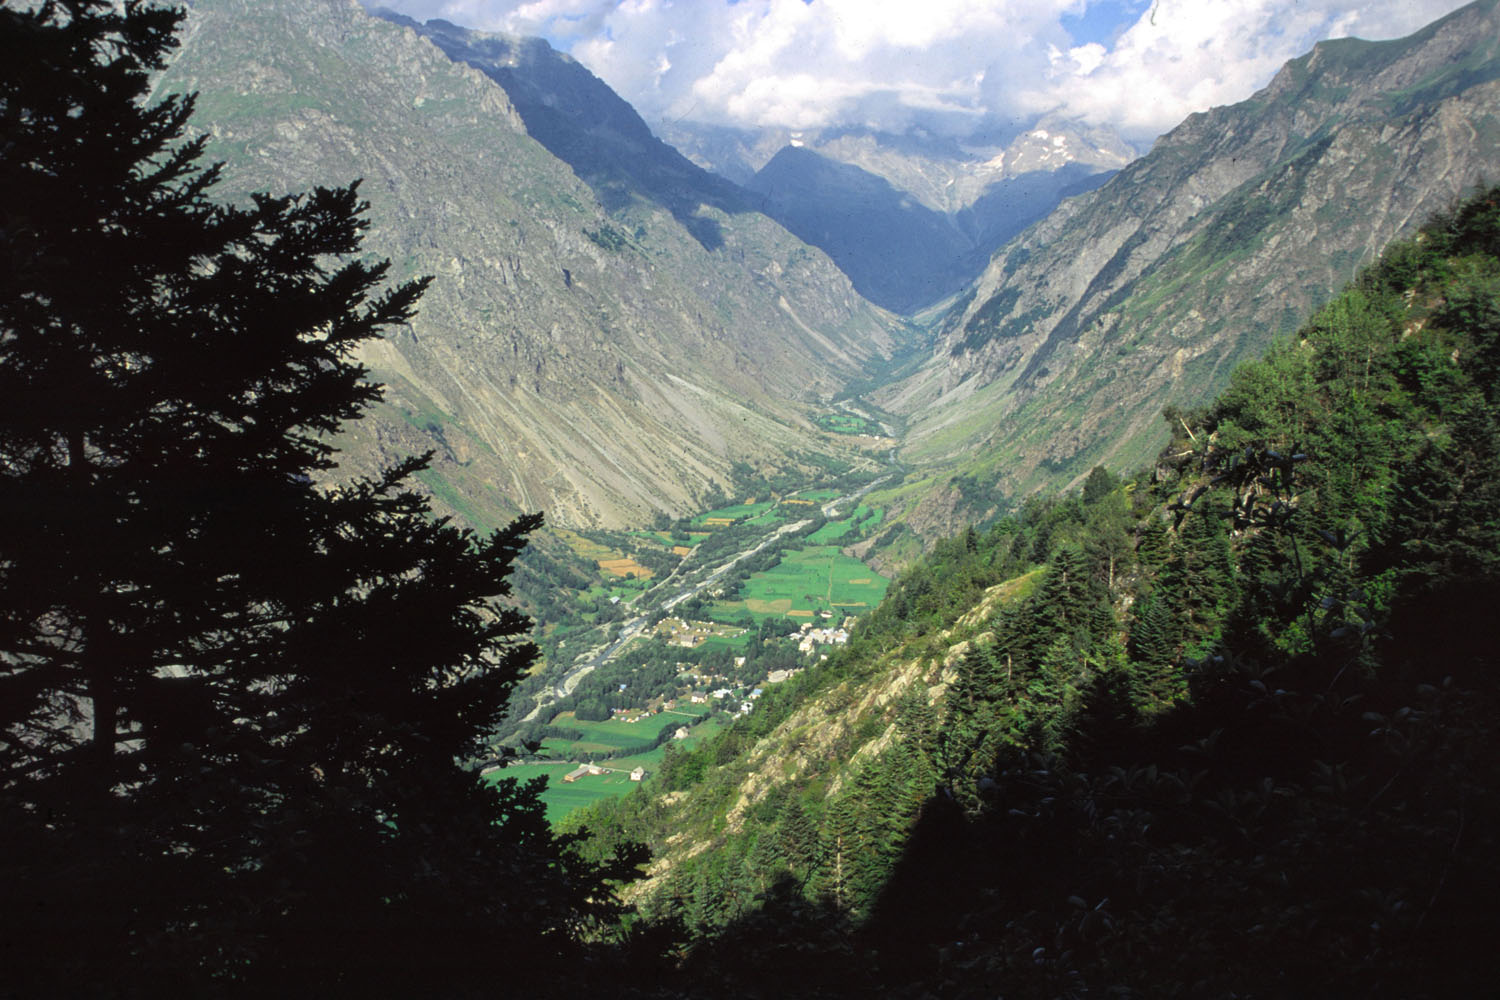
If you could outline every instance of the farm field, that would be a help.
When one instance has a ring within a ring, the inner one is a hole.
[[[514,778],[521,782],[540,777],[547,778],[547,786],[541,796],[549,822],[555,823],[573,810],[603,798],[626,794],[636,784],[629,780],[629,771],[643,766],[649,774],[659,767],[666,748],[658,747],[650,751],[596,762],[608,770],[604,774],[583,776],[571,783],[565,783],[562,778],[578,766],[577,762],[566,759],[550,762],[515,764],[487,775],[485,780],[493,783],[503,778]],[[686,749],[691,749],[702,739],[715,733],[722,727],[718,721],[712,719],[692,728],[690,737],[678,742]],[[571,751],[588,752],[586,745],[550,739],[543,742],[543,748],[565,759]],[[666,719],[681,725],[688,720],[683,716],[664,713],[650,719]],[[567,723],[570,727],[607,726],[611,723],[576,723],[569,717]]]
[[[828,522],[807,537],[809,542],[815,544],[829,544],[848,537],[851,541],[856,539],[862,534],[879,524],[884,512],[882,508],[873,508],[860,504],[849,517],[842,520]]]
[[[635,561],[634,557],[626,556],[620,558],[595,560],[602,571],[620,577],[631,576],[638,579],[647,580],[651,579],[654,575],[651,570]]]
[[[770,570],[753,574],[744,584],[737,600],[717,602],[713,610],[722,616],[747,611],[758,620],[771,617],[814,619],[824,610],[859,615],[867,612],[880,602],[890,582],[856,559],[844,555],[834,545],[811,545],[784,553],[780,562]]]
[[[715,524],[722,522],[735,522],[759,516],[773,509],[775,505],[773,501],[764,501],[756,503],[733,505],[704,512],[693,517],[690,523],[695,526]]]
[[[833,433],[851,435],[879,435],[883,433],[879,425],[872,421],[861,416],[847,413],[823,414],[815,419],[818,426]]]
[[[739,634],[731,636],[719,635],[710,635],[703,643],[704,648],[724,647],[740,651],[744,650],[751,642],[752,636],[748,631],[743,631]]]
[[[688,717],[668,712],[643,717],[640,721],[632,723],[614,719],[599,721],[578,721],[570,711],[554,717],[550,725],[582,732],[583,738],[572,743],[550,739],[543,742],[556,752],[567,753],[561,748],[571,746],[576,753],[593,753],[630,747],[655,741],[662,729],[687,724]]]
[[[548,784],[541,796],[549,822],[555,823],[572,810],[602,798],[622,795],[635,784],[629,780],[628,769],[626,773],[607,772],[596,776],[590,775],[571,783],[564,783],[562,777],[577,767],[574,763],[560,762],[553,764],[516,764],[487,775],[485,779],[492,783],[503,779],[514,778],[521,782],[540,776],[547,779]]]

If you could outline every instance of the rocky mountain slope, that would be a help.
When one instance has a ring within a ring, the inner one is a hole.
[[[1044,483],[1077,482],[1098,462],[1120,469],[1148,460],[1163,441],[1162,406],[1203,402],[1223,383],[1235,362],[1258,352],[1379,253],[1378,249],[1469,189],[1500,159],[1500,15],[1493,0],[1481,0],[1405,39],[1376,43],[1350,39],[1327,42],[1285,66],[1265,89],[1243,103],[1192,116],[1099,190],[1070,201],[997,253],[982,276],[942,322],[936,356],[926,368],[879,399],[883,406],[912,418],[904,458],[952,470],[972,494],[1017,496]],[[937,532],[986,506],[967,503],[952,481],[928,493],[913,517]]]
[[[666,209],[710,251],[723,243],[717,221],[699,211],[705,204],[728,214],[752,211],[752,200],[737,185],[698,166],[652,134],[648,126],[628,103],[569,55],[557,52],[544,39],[515,37],[469,30],[437,18],[424,23],[378,7],[375,15],[407,27],[434,43],[454,60],[472,66],[502,86],[519,113],[529,134],[572,168],[607,209],[617,210],[640,198]]]
[[[807,420],[808,408],[890,349],[892,321],[860,298],[829,260],[759,214],[709,200],[668,206],[623,184],[605,200],[532,136],[507,91],[477,71],[456,63],[410,29],[368,16],[353,0],[201,0],[192,7],[182,47],[156,89],[200,92],[195,124],[210,134],[209,155],[228,161],[223,194],[238,200],[255,190],[279,192],[364,178],[361,194],[372,203],[366,250],[394,262],[394,276],[436,275],[413,326],[367,353],[375,378],[388,386],[387,402],[350,440],[347,464],[359,469],[396,454],[435,448],[438,460],[427,482],[443,504],[481,526],[521,509],[544,509],[554,523],[579,525],[639,522],[656,510],[683,511],[728,482],[731,461],[773,468],[830,447]]]
[[[1054,208],[1062,198],[1095,187],[1136,154],[1110,132],[1046,118],[1004,144],[967,145],[956,140],[924,134],[891,135],[863,129],[749,132],[685,122],[661,124],[657,129],[696,161],[731,177],[762,198],[761,207],[797,235],[828,252],[866,297],[896,311],[912,313],[964,287],[981,272],[992,250]]]

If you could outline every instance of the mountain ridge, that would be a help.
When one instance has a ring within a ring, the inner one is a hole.
[[[909,515],[932,518],[946,504],[960,513],[935,517],[932,531],[952,531],[955,516],[993,516],[995,500],[1018,497],[1044,484],[1077,484],[1096,463],[1119,469],[1149,460],[1165,435],[1154,416],[1165,406],[1199,404],[1226,379],[1236,360],[1255,355],[1378,253],[1380,247],[1469,190],[1500,155],[1499,36],[1495,3],[1486,0],[1456,12],[1404,40],[1374,43],[1352,40],[1324,43],[1282,69],[1265,89],[1243,103],[1191,116],[1098,190],[1073,198],[996,253],[984,274],[937,325],[939,344],[926,368],[872,398],[910,421],[903,459],[968,481],[988,499],[978,504],[958,501],[951,485],[907,501]]]
[[[395,276],[437,275],[411,328],[368,351],[364,359],[388,392],[376,418],[350,430],[344,462],[356,470],[430,447],[438,454],[428,481],[439,503],[480,527],[494,525],[520,509],[544,508],[559,525],[644,524],[656,511],[685,512],[726,489],[736,460],[767,469],[795,465],[799,455],[843,454],[809,419],[814,408],[891,347],[895,325],[888,315],[862,301],[828,260],[759,215],[704,206],[699,214],[723,239],[709,250],[667,210],[645,198],[611,211],[570,169],[529,136],[515,104],[493,80],[453,60],[407,29],[370,17],[354,2],[289,3],[203,0],[192,8],[182,45],[156,88],[200,92],[196,124],[210,135],[210,155],[225,159],[224,196],[295,189],[361,172],[371,208],[370,252],[393,259]]]
[[[980,272],[993,249],[1056,206],[1061,199],[1098,185],[1135,154],[1107,129],[1091,129],[1050,116],[1021,132],[1004,145],[970,147],[960,140],[921,133],[894,135],[859,129],[745,131],[690,122],[659,123],[657,131],[682,148],[692,161],[731,177],[761,199],[761,208],[796,234],[828,252],[866,297],[901,314],[916,313],[962,288]]]

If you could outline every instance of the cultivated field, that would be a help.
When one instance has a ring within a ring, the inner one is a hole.
[[[645,768],[649,777],[659,767],[666,748],[658,747],[648,752],[599,761],[599,766],[609,769],[600,775],[585,775],[573,782],[564,782],[563,777],[579,765],[573,761],[562,758],[556,762],[516,764],[487,775],[485,780],[492,782],[513,777],[521,782],[541,776],[547,779],[548,785],[541,797],[549,821],[556,822],[574,809],[604,798],[626,794],[636,783],[629,781],[629,772],[638,767]],[[685,749],[691,749],[700,740],[717,732],[721,727],[717,721],[710,720],[693,728],[689,738],[677,742]],[[585,745],[549,739],[543,742],[544,749],[565,758],[569,751],[588,752]],[[570,716],[555,723],[573,728],[612,726],[614,722],[598,723],[577,722]],[[686,717],[664,713],[635,724],[643,728],[651,720],[669,720],[675,725],[686,724]]]
[[[752,519],[769,512],[776,506],[771,500],[757,503],[733,505],[701,513],[692,518],[690,523],[695,526],[721,527],[728,523],[736,523],[743,520]]]
[[[583,738],[572,743],[550,739],[544,743],[555,752],[566,753],[565,747],[570,747],[577,753],[590,753],[630,747],[652,742],[664,728],[676,728],[687,723],[688,717],[667,712],[642,717],[638,722],[627,722],[617,719],[598,721],[577,720],[571,712],[565,712],[554,718],[550,725],[582,732]]]
[[[830,521],[808,536],[808,542],[815,544],[829,544],[845,539],[852,541],[857,540],[862,534],[879,525],[884,512],[882,508],[873,508],[860,504],[849,517],[838,521]]]
[[[812,545],[784,553],[780,562],[770,570],[752,575],[742,588],[738,600],[717,602],[714,611],[722,616],[745,610],[758,619],[770,617],[814,618],[822,610],[860,615],[873,608],[883,597],[890,582],[859,561],[844,555],[834,545]]]
[[[596,560],[600,568],[604,571],[618,577],[633,575],[639,579],[650,579],[653,575],[652,571],[636,562],[633,557],[626,556],[622,558],[602,559]]]

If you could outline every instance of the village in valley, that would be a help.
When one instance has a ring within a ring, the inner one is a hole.
[[[654,773],[670,746],[690,748],[734,719],[751,714],[767,691],[788,680],[848,642],[860,615],[878,604],[889,582],[852,555],[848,547],[880,523],[883,512],[854,501],[840,517],[841,491],[824,489],[744,501],[638,533],[577,533],[574,550],[597,565],[601,580],[594,597],[601,626],[620,633],[602,649],[586,629],[557,624],[542,639],[543,649],[560,662],[575,659],[566,683],[539,697],[539,707],[482,771],[493,778],[547,778],[543,799],[553,820],[599,797],[622,794]]]

